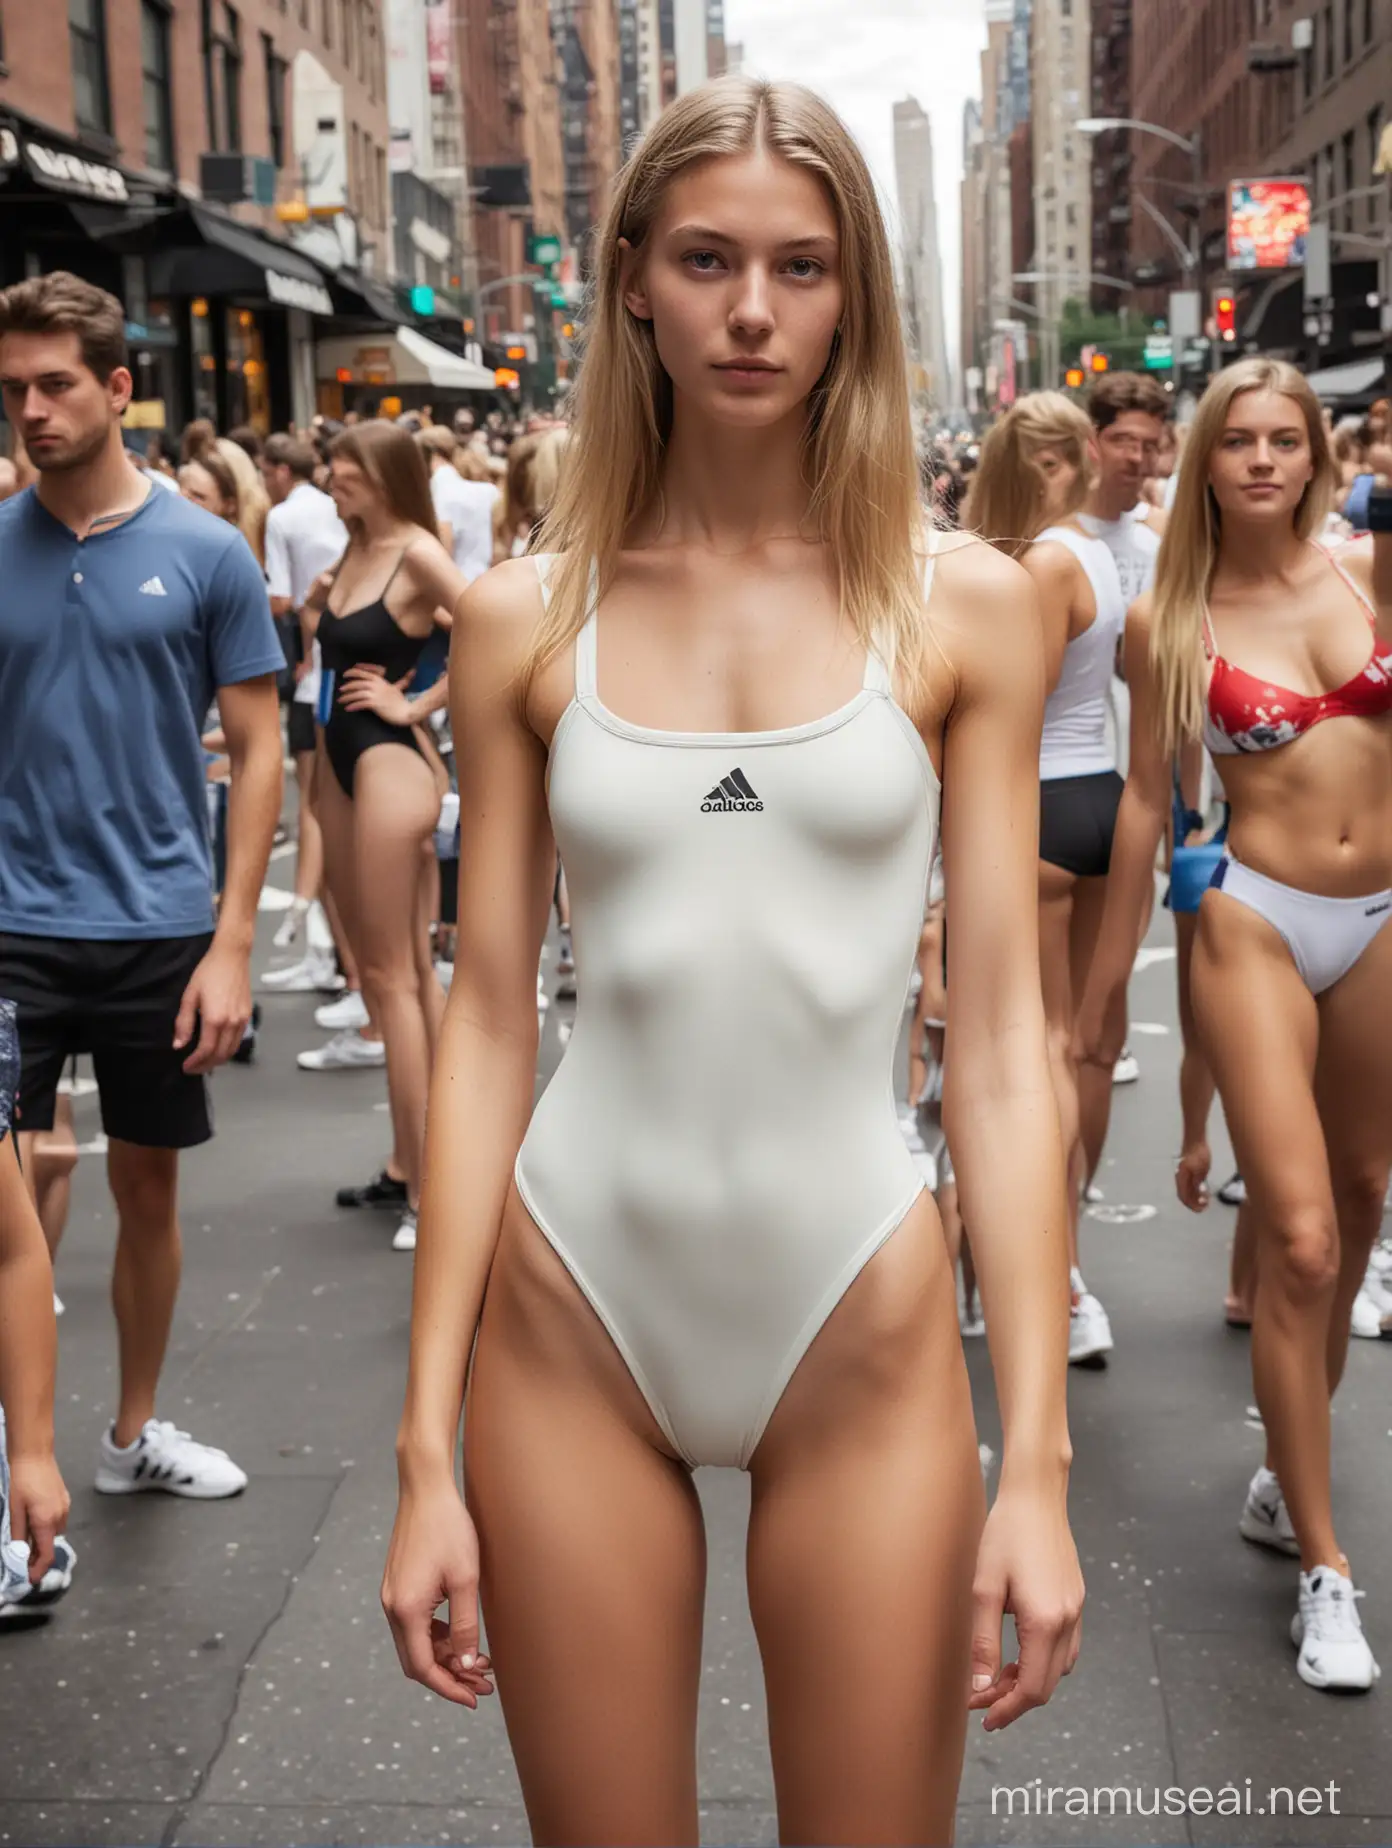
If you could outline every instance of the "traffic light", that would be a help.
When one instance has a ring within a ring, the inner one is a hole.
[[[1095,351],[1092,357],[1091,369],[1094,374],[1102,374],[1108,371],[1110,362],[1108,354],[1102,351]]]
[[[1065,383],[1069,389],[1080,389],[1084,382],[1084,374],[1081,368],[1075,367],[1068,369],[1065,375]]]
[[[1234,343],[1237,337],[1235,324],[1236,304],[1232,295],[1223,292],[1215,298],[1215,320],[1218,337],[1226,343]]]

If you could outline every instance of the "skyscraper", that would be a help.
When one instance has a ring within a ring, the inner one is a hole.
[[[902,278],[905,325],[915,359],[924,371],[923,383],[934,404],[946,410],[954,402],[945,341],[931,123],[917,99],[909,98],[894,104],[894,140],[897,200],[901,232]]]

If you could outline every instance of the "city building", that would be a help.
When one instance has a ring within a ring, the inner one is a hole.
[[[664,93],[664,101],[686,92],[713,77],[723,74],[726,68],[724,0],[659,0],[660,39],[664,60],[670,60],[670,93]]]
[[[917,387],[936,407],[949,408],[954,401],[945,340],[931,122],[917,100],[910,98],[894,104],[894,151],[898,212],[901,240],[901,277],[905,330],[918,371]]]
[[[962,363],[964,382],[980,378],[981,408],[1010,402],[1028,384],[1034,310],[1027,285],[1017,279],[1034,266],[1035,222],[1033,201],[1028,191],[1032,174],[1031,107],[1031,0],[986,0],[987,43],[981,55],[981,102],[970,101],[964,119]],[[973,392],[964,393],[971,409]]]
[[[1100,133],[1092,139],[1092,218],[1091,265],[1094,276],[1130,280],[1132,199],[1130,181],[1132,151],[1130,130],[1120,127]],[[1133,0],[1092,0],[1092,56],[1090,116],[1121,121],[1131,117],[1131,81]],[[1124,297],[1110,284],[1094,281],[1091,293],[1092,306],[1097,311],[1114,312]]]
[[[565,182],[565,216],[567,236],[581,275],[586,269],[590,235],[606,210],[609,187],[620,162],[620,43],[618,23],[612,0],[551,0],[559,90]]]
[[[5,0],[0,75],[0,282],[64,266],[122,295],[137,377],[132,421],[160,430],[202,413],[226,427],[245,420],[263,429],[312,415],[315,403],[314,341],[342,325],[401,320],[373,279],[390,273],[386,68],[376,0],[311,7],[306,0],[215,0],[170,6],[159,0],[70,0],[67,9]],[[334,221],[341,260],[333,275],[281,233],[282,220],[308,216],[311,189],[317,214]],[[304,116],[312,108],[312,140],[306,144]]]
[[[394,265],[400,283],[419,292],[428,291],[440,309],[450,308],[457,322],[477,285],[461,74],[448,8],[441,0],[385,0],[390,183],[392,188]]]
[[[624,159],[663,107],[662,60],[659,0],[618,0],[620,146]]]
[[[1035,297],[1040,320],[1041,360],[1045,383],[1056,383],[1058,367],[1057,328],[1065,302],[1089,300],[1092,269],[1092,191],[1090,142],[1074,125],[1090,112],[1092,83],[1091,0],[1034,0],[1031,19],[1032,100],[1031,105],[1035,251]]]

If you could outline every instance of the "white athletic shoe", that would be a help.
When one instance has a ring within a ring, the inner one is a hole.
[[[1114,1085],[1127,1085],[1136,1082],[1140,1075],[1139,1063],[1128,1047],[1124,1047],[1113,1069],[1112,1080]]]
[[[246,1487],[248,1477],[224,1451],[198,1443],[170,1422],[152,1419],[146,1421],[140,1436],[124,1450],[113,1443],[113,1425],[102,1434],[95,1488],[103,1494],[128,1494],[156,1491],[194,1499],[221,1499],[237,1494]]]
[[[417,1211],[407,1208],[404,1213],[393,1235],[392,1246],[393,1251],[415,1252],[417,1240]]]
[[[338,993],[346,987],[345,979],[337,970],[331,957],[310,952],[299,962],[285,967],[264,972],[259,982],[263,989],[281,993]]]
[[[1300,1550],[1277,1478],[1273,1472],[1262,1465],[1252,1479],[1239,1523],[1239,1533],[1245,1540],[1292,1557],[1299,1557]]]
[[[1291,1639],[1299,1651],[1296,1671],[1308,1686],[1323,1690],[1367,1691],[1381,1674],[1362,1629],[1355,1601],[1363,1596],[1346,1576],[1325,1565],[1309,1573],[1300,1573],[1299,1606],[1291,1624]]]
[[[366,1039],[359,1031],[346,1030],[337,1034],[321,1047],[308,1050],[297,1055],[297,1064],[301,1070],[316,1072],[381,1068],[386,1064],[385,1043]]]
[[[1365,1339],[1380,1339],[1382,1331],[1382,1314],[1365,1289],[1360,1289],[1353,1303],[1350,1330],[1352,1336]]]
[[[537,979],[537,1010],[539,1016],[544,1015],[550,1006],[550,999],[545,990],[542,974],[539,969]]]
[[[1370,1260],[1360,1294],[1370,1300],[1378,1311],[1380,1318],[1392,1314],[1392,1271],[1380,1270],[1375,1260]]]
[[[272,939],[273,948],[281,952],[292,948],[303,931],[309,908],[309,901],[295,898],[284,916]]]
[[[324,1003],[316,1008],[314,1017],[315,1025],[329,1032],[364,1029],[369,1023],[369,1017],[363,997],[359,991],[353,990],[344,993],[338,1000]]]
[[[1106,1356],[1112,1351],[1114,1344],[1108,1316],[1099,1300],[1087,1290],[1080,1273],[1075,1268],[1071,1275],[1072,1287],[1079,1292],[1078,1300],[1071,1310],[1069,1334],[1069,1364],[1101,1368],[1106,1366]]]

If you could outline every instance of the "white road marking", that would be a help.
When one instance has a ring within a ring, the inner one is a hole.
[[[1177,953],[1173,946],[1146,946],[1138,951],[1133,964],[1133,973],[1140,973],[1156,964],[1174,960]]]
[[[1154,1036],[1168,1036],[1172,1030],[1164,1023],[1137,1021],[1133,1020],[1128,1022],[1128,1034],[1136,1034]]]
[[[1110,1224],[1132,1224],[1144,1222],[1156,1217],[1158,1209],[1150,1204],[1122,1205],[1094,1204],[1086,1208],[1086,1217]]]

